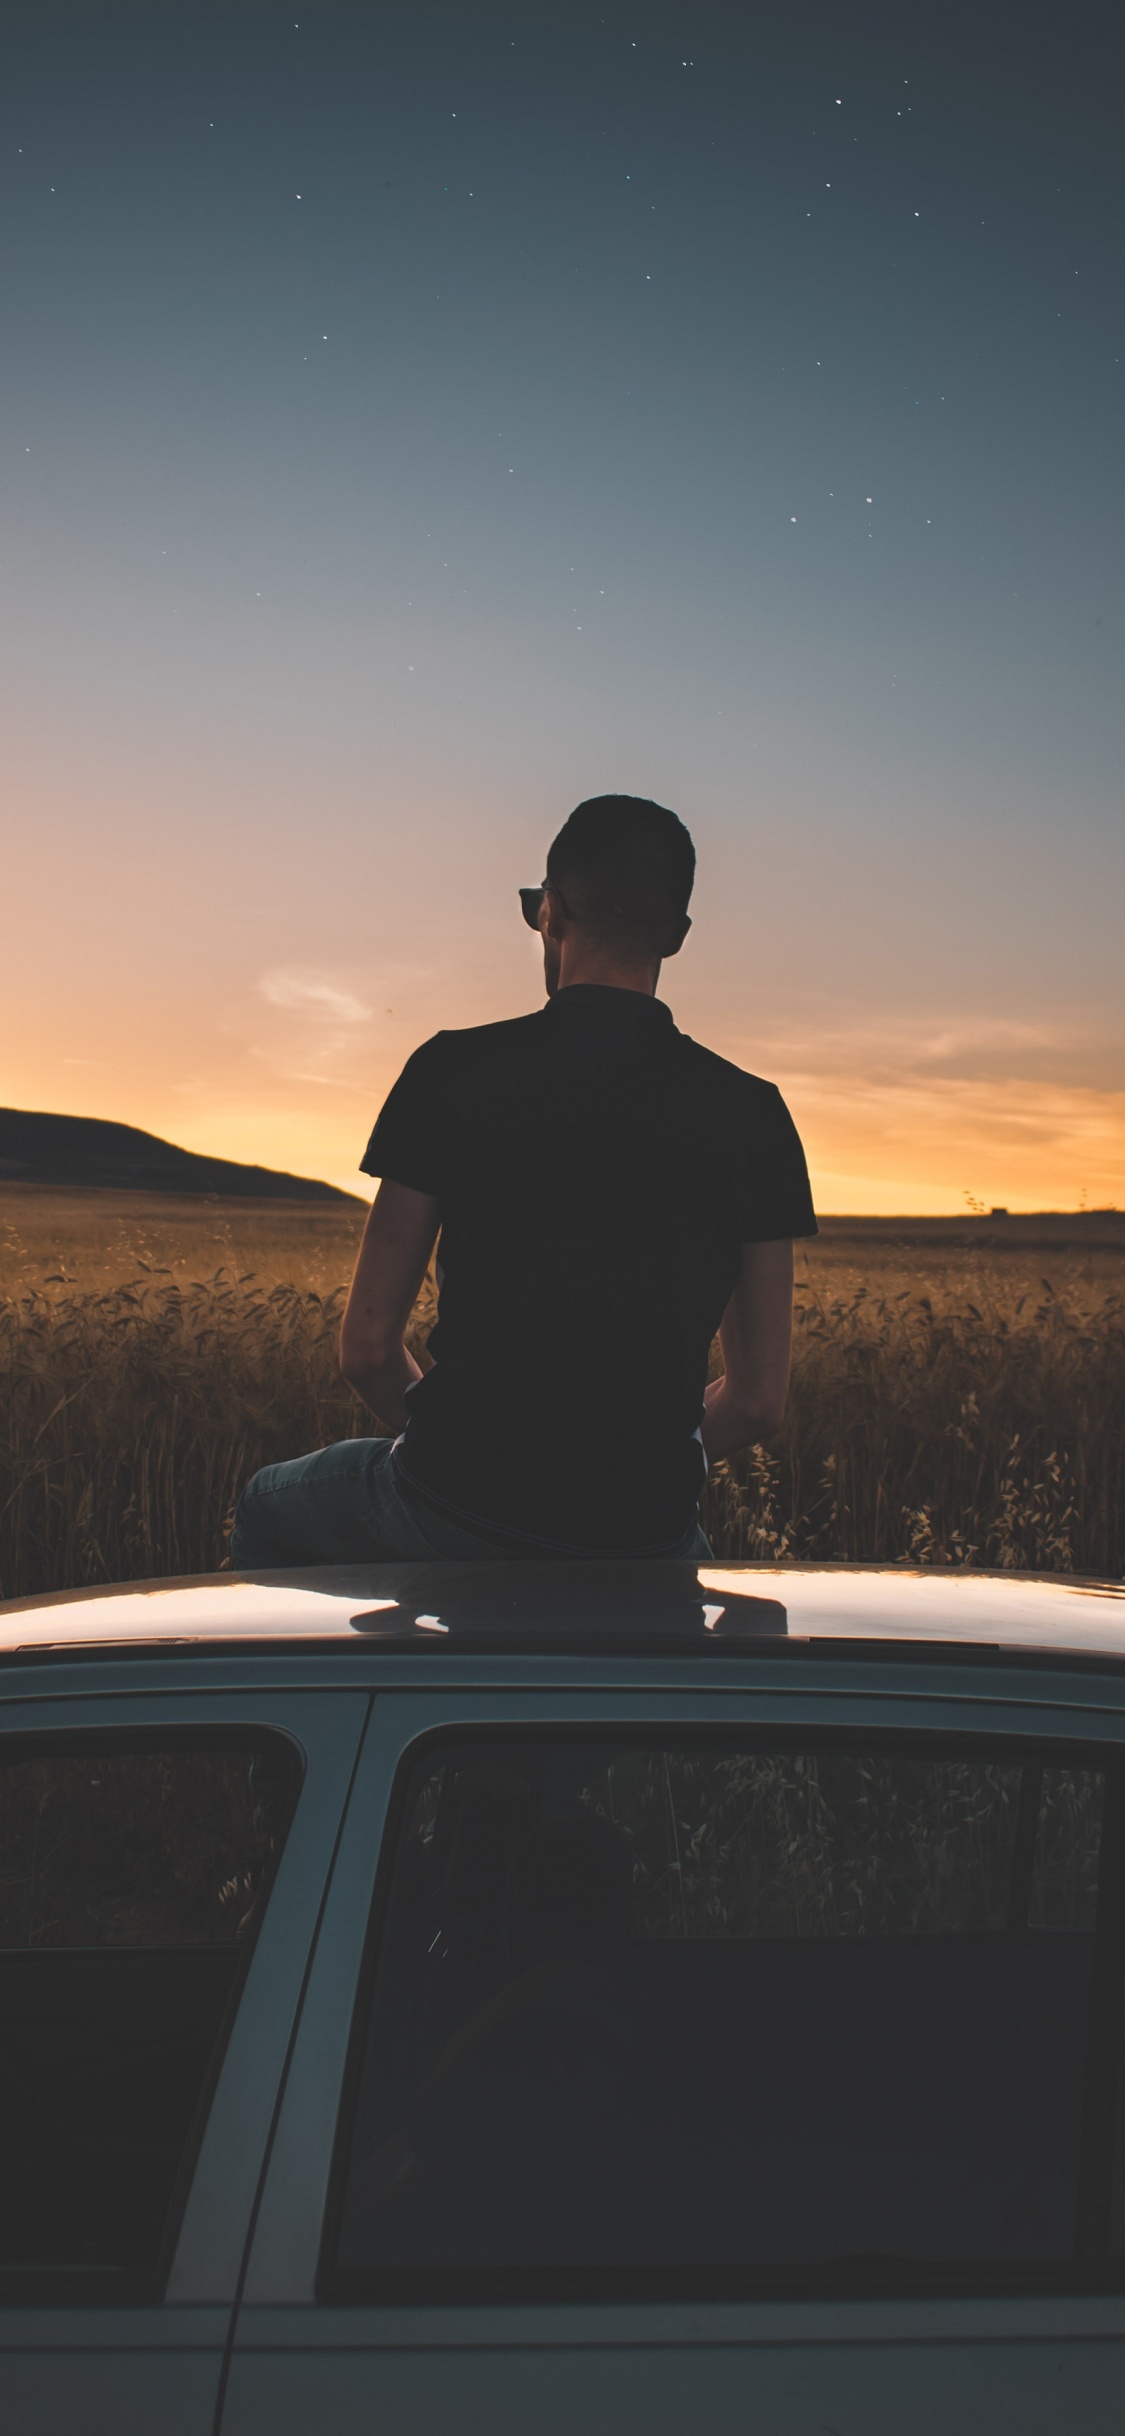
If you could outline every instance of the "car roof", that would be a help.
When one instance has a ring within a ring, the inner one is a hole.
[[[0,1604],[0,1660],[96,1649],[107,1654],[155,1646],[222,1648],[309,1647],[391,1652],[554,1653],[780,1651],[804,1643],[1022,1653],[1125,1661],[1125,1583],[1016,1573],[848,1564],[683,1563],[675,1560],[580,1560],[563,1563],[430,1563],[202,1576],[58,1593]]]

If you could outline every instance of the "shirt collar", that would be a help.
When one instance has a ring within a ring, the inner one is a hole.
[[[621,1027],[629,1024],[663,1030],[674,1029],[671,1009],[663,1002],[642,992],[620,987],[587,983],[569,985],[548,999],[542,1011],[552,1022],[576,1023],[590,1022]]]

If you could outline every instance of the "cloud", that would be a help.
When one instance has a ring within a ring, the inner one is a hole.
[[[349,1026],[368,1021],[372,1011],[352,993],[324,977],[310,977],[283,969],[263,974],[259,984],[260,991],[269,1004],[280,1009],[316,1016],[333,1024]]]
[[[983,1059],[1004,1069],[1010,1060],[1026,1058],[1028,1054],[1057,1055],[1071,1044],[1069,1038],[1057,1024],[1049,1026],[1002,1018],[970,1018],[963,1022],[957,1022],[929,1035],[924,1033],[913,1042],[913,1053],[919,1063],[953,1065],[978,1063]]]
[[[988,1085],[1002,1097],[1010,1084],[1018,1089],[1109,1092],[1119,1089],[1125,1053],[1121,1022],[1089,1008],[1072,1010],[1063,1020],[1036,1020],[989,1009],[889,1006],[885,1011],[859,1003],[823,1001],[805,1021],[803,1011],[768,1021],[752,1036],[741,1029],[713,1039],[713,1045],[740,1064],[773,1079],[801,1074],[851,1087],[854,1078],[881,1090],[934,1089],[944,1083]]]
[[[370,1103],[370,1090],[360,1090],[351,1080],[332,1075],[298,1069],[287,1070],[287,1079],[293,1082],[313,1084],[320,1088],[349,1092],[352,1096],[362,1099],[365,1104]]]
[[[850,1073],[818,1074],[807,1070],[776,1075],[800,1125],[825,1209],[888,1207],[897,1196],[900,1208],[958,1208],[969,1190],[986,1202],[1016,1207],[1075,1208],[1084,1192],[1093,1206],[1125,1206],[1125,1093],[1026,1080]]]
[[[342,980],[320,970],[283,967],[266,970],[257,981],[259,999],[275,1012],[277,1022],[267,1043],[249,1044],[249,1054],[289,1083],[349,1089],[349,1071],[357,1060],[365,1066],[371,1054],[370,1026],[375,1010]]]
[[[980,1005],[875,1007],[825,994],[808,1021],[776,1019],[751,1039],[743,1034],[714,1044],[738,1063],[779,1083],[803,1135],[818,1199],[830,1210],[954,1211],[970,1192],[990,1207],[1074,1209],[1084,1194],[1092,1206],[1125,1206],[1125,1104],[1120,1027],[1097,1021],[1096,1011],[1078,1006],[1054,1021]]]
[[[1105,1042],[1092,1027],[1038,1023],[987,1014],[969,1013],[945,1019],[897,1007],[876,1014],[847,1012],[833,1020],[785,1030],[776,1024],[741,1046],[743,1052],[767,1050],[773,1059],[822,1073],[860,1070],[890,1079],[944,1068],[951,1076],[1058,1076],[1061,1067],[1069,1068],[1067,1080],[1087,1079]]]

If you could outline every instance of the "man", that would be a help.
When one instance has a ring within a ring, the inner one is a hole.
[[[684,944],[696,856],[687,830],[670,810],[644,799],[609,795],[579,804],[551,846],[543,887],[520,891],[525,918],[543,938],[547,1004],[533,1015],[433,1037],[411,1056],[378,1120],[361,1166],[381,1181],[362,1243],[341,1331],[340,1368],[391,1435],[351,1440],[258,1472],[240,1498],[231,1549],[234,1566],[509,1556],[708,1555],[697,1506],[708,1463],[776,1429],[783,1415],[790,1367],[794,1238],[816,1232],[802,1147],[779,1092],[682,1035],[655,993],[662,962]],[[439,1315],[424,1376],[403,1337],[438,1235]],[[707,1386],[708,1350],[719,1331],[724,1375]]]

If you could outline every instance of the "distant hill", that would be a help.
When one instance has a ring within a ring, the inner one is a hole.
[[[114,1122],[57,1114],[0,1108],[0,1181],[47,1185],[92,1186],[176,1194],[211,1194],[274,1199],[348,1202],[359,1198],[327,1183],[258,1166],[191,1153],[139,1129]]]

